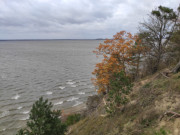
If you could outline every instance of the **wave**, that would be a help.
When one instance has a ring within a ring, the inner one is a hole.
[[[70,81],[65,84],[67,84],[72,85],[76,83],[76,82],[71,81],[73,82]]]
[[[75,85],[71,85],[71,87],[78,87]]]
[[[19,120],[25,121],[23,120],[28,120],[29,118],[29,116],[27,116],[22,118]]]
[[[7,128],[2,128],[4,129],[0,130],[0,132],[7,130],[5,129]]]
[[[10,112],[9,111],[5,111],[0,114],[0,118],[2,118],[8,115],[9,115]]]
[[[19,110],[23,108],[24,107],[20,106],[17,108]]]
[[[49,91],[46,92],[47,95],[50,95],[54,92]]]
[[[21,113],[23,114],[27,114],[31,111],[25,111],[23,112]]]
[[[84,86],[88,84],[81,82],[79,84],[80,86]]]
[[[16,95],[11,98],[11,99],[15,99],[15,100],[19,99],[20,95],[16,94]]]
[[[74,107],[79,105],[83,103],[84,102],[77,101],[76,102],[73,106]]]
[[[94,86],[92,85],[90,86],[88,87],[90,88],[94,88]]]
[[[66,101],[73,101],[78,99],[80,98],[74,97],[71,98]]]
[[[54,105],[58,105],[63,104],[63,101],[59,101],[61,102],[54,103]]]
[[[74,80],[69,80],[71,79],[65,81],[69,82],[72,82]]]
[[[80,92],[77,94],[82,95],[86,94],[84,93],[86,92]]]
[[[62,90],[66,87],[61,86],[58,87]]]

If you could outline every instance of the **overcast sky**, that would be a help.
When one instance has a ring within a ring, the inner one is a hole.
[[[105,38],[110,38],[117,32],[124,30],[134,33],[137,32],[138,23],[143,21],[144,18],[154,9],[160,5],[170,7],[176,9],[179,3],[179,0],[115,0],[0,0],[0,39],[82,39]]]

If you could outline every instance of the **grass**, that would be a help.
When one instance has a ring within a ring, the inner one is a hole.
[[[134,92],[130,100],[136,100],[136,103],[128,104],[123,107],[112,117],[101,117],[103,111],[100,110],[103,108],[98,108],[98,112],[94,113],[72,126],[72,131],[67,135],[168,135],[170,131],[172,134],[175,126],[174,123],[175,118],[167,122],[168,116],[161,121],[158,120],[164,113],[166,111],[170,109],[177,112],[180,112],[179,104],[180,100],[179,95],[180,97],[180,73],[172,75],[168,78],[163,77],[152,79],[143,86],[139,87],[139,89]],[[160,122],[164,122],[163,127],[161,126]],[[180,127],[176,127],[179,128],[180,130]]]
[[[150,82],[148,83],[147,83],[142,87],[145,88],[150,88],[151,84]]]
[[[167,131],[165,129],[161,128],[160,130],[155,132],[154,135],[168,135]]]

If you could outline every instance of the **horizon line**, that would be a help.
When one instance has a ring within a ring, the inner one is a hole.
[[[96,38],[92,39],[0,39],[0,41],[25,41],[32,40],[30,41],[35,40],[42,40],[40,41],[45,40],[104,40],[107,38]]]

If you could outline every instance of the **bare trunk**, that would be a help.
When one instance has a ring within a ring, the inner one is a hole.
[[[175,73],[179,72],[180,70],[180,60],[177,65],[176,64],[175,68],[173,68],[172,72]]]
[[[140,78],[139,77],[139,69],[140,57],[140,53],[137,60],[136,73],[136,79]]]

